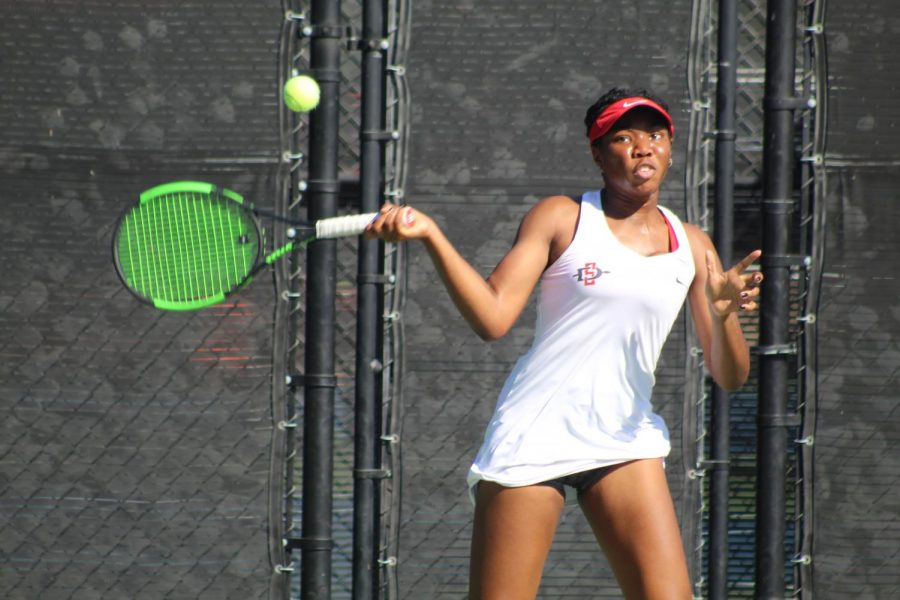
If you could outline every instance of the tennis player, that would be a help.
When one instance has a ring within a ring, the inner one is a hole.
[[[762,273],[746,270],[761,254],[756,250],[725,272],[708,235],[658,204],[660,188],[672,163],[674,125],[666,104],[648,92],[613,88],[588,109],[585,120],[591,154],[602,175],[603,188],[575,198],[555,196],[542,199],[524,216],[513,246],[486,280],[461,256],[430,217],[412,207],[385,206],[366,234],[391,241],[422,240],[460,313],[484,340],[496,340],[509,331],[539,283],[538,317],[533,345],[518,361],[502,388],[482,445],[470,469],[468,483],[475,507],[470,566],[470,600],[531,599],[537,594],[544,564],[568,493],[575,496],[628,599],[690,600],[692,594],[684,550],[663,463],[671,447],[665,422],[653,411],[651,398],[658,356],[684,301],[688,300],[709,373],[722,388],[732,390],[744,384],[749,372],[749,354],[737,313],[756,309]]]

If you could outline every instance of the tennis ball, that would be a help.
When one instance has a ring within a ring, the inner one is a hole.
[[[318,84],[313,78],[306,75],[301,75],[290,78],[284,85],[284,99],[285,103],[290,110],[297,112],[308,112],[314,109],[318,105],[320,97],[320,89]]]

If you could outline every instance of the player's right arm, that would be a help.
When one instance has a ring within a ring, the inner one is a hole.
[[[509,331],[524,308],[534,288],[560,245],[570,243],[577,218],[577,204],[567,197],[558,196],[544,199],[535,205],[524,217],[512,247],[486,279],[464,259],[433,220],[423,213],[412,208],[386,205],[381,210],[381,216],[367,229],[367,235],[380,237],[389,241],[418,239],[423,242],[437,271],[457,308],[475,332],[484,340],[497,340]]]

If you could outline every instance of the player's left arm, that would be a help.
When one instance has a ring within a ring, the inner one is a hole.
[[[759,250],[750,253],[729,270],[725,271],[709,236],[695,225],[685,224],[694,260],[696,274],[688,293],[689,303],[697,332],[704,354],[706,367],[718,385],[727,390],[737,389],[747,381],[750,365],[749,350],[738,317],[738,312],[756,311],[762,272],[747,272],[748,267],[762,255]]]

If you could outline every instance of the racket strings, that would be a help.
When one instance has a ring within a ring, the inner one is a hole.
[[[185,302],[222,297],[229,291],[242,284],[254,267],[259,249],[259,234],[255,225],[239,206],[232,201],[202,193],[183,192],[167,194],[140,205],[126,217],[120,238],[119,256],[127,282],[139,295],[155,300],[170,302]]]

